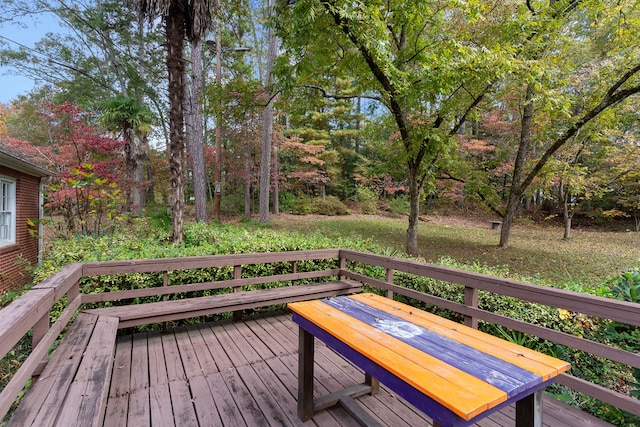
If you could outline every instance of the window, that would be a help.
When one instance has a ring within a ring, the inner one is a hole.
[[[15,243],[16,204],[15,201],[15,189],[16,185],[14,180],[12,180],[0,177],[0,246],[3,246]]]

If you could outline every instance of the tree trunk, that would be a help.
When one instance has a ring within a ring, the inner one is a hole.
[[[356,108],[357,106],[356,127],[356,133],[354,150],[356,154],[360,154],[361,127],[361,122],[362,98],[357,96],[357,101]]]
[[[572,216],[569,212],[567,208],[567,205],[565,204],[563,209],[564,231],[563,239],[566,240],[570,240],[571,238]]]
[[[269,221],[269,199],[270,179],[271,157],[272,122],[273,118],[273,110],[272,105],[270,102],[265,108],[263,115],[263,131],[261,153],[261,163],[259,203],[259,222],[266,223]]]
[[[272,153],[272,169],[273,191],[273,200],[272,213],[275,215],[279,214],[279,168],[278,151],[278,147],[276,143],[272,143],[273,152]]]
[[[243,169],[244,195],[244,219],[248,220],[251,216],[251,150],[247,126],[246,121],[243,126],[244,134],[242,149],[243,147],[243,158],[244,162]]]
[[[190,152],[195,203],[195,216],[196,221],[208,222],[207,211],[207,186],[204,159],[204,138],[203,119],[201,111],[201,99],[203,87],[202,46],[200,37],[196,37],[190,42],[191,52],[191,86],[188,92],[189,96],[189,109],[187,113],[189,117],[188,123],[190,128],[188,133],[189,137],[187,146]]]
[[[148,144],[145,136],[134,134],[133,137],[135,150],[133,154],[134,160],[132,175],[132,188],[131,192],[132,198],[132,212],[134,216],[140,216],[146,204],[145,193],[145,161],[148,157]]]
[[[137,207],[135,200],[136,184],[134,173],[136,166],[135,150],[136,150],[134,138],[134,131],[130,126],[126,126],[123,130],[123,138],[125,142],[124,147],[125,170],[129,188],[127,195],[127,203],[129,204],[131,213],[134,216],[139,216],[140,212]]]
[[[215,146],[215,170],[214,193],[214,216],[217,221],[221,223],[221,208],[222,186],[222,122],[221,111],[216,111]],[[221,24],[218,17],[216,32],[216,74],[215,81],[218,88],[222,88],[222,69],[221,65],[222,45]]]
[[[273,63],[277,54],[277,39],[273,28],[269,26],[268,38],[269,42],[267,63],[265,80],[265,95],[267,102],[263,115],[263,132],[261,152],[261,165],[259,203],[259,221],[266,224],[269,220],[269,200],[270,180],[271,158],[271,147],[273,124],[273,108],[271,96],[272,92],[271,86],[272,80],[272,71]],[[273,17],[274,11],[274,4],[273,0],[269,0],[268,5],[268,14]]]
[[[571,226],[573,214],[573,211],[570,206],[571,195],[569,191],[566,190],[565,185],[564,179],[560,180],[559,192],[560,200],[562,204],[564,230],[563,239],[568,241],[571,237]]]
[[[169,135],[170,143],[168,148],[170,175],[170,207],[172,222],[172,243],[181,242],[183,238],[184,191],[183,176],[184,128],[183,108],[184,104],[184,55],[183,48],[185,36],[184,22],[185,18],[183,9],[176,2],[172,2],[168,13],[165,17],[167,52],[166,60],[169,77],[168,91],[169,99]]]
[[[508,198],[502,225],[499,246],[503,248],[507,248],[513,219],[519,206],[522,195],[523,189],[521,185],[524,167],[531,142],[531,129],[533,114],[533,107],[534,87],[530,83],[526,89],[521,126],[521,131],[519,145],[512,176],[512,180],[508,195]]]
[[[419,255],[418,241],[418,227],[420,208],[420,196],[421,190],[418,179],[418,171],[411,163],[408,168],[409,176],[409,193],[410,209],[406,240],[406,250],[407,254],[416,257]]]

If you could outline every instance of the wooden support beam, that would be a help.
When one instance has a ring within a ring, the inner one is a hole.
[[[358,404],[353,398],[345,396],[346,397],[341,398],[339,402],[342,407],[363,427],[382,427],[382,424],[377,421]]]
[[[299,327],[299,353],[298,376],[298,416],[302,421],[306,421],[312,418],[314,413],[313,390],[314,364],[314,336],[303,329]]]
[[[536,392],[516,402],[516,427],[542,427],[543,425],[542,417],[543,413],[542,408],[543,389]]]

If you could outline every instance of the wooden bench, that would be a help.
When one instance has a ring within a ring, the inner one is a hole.
[[[227,312],[235,312],[243,310],[290,302],[302,301],[338,295],[346,295],[359,292],[362,285],[358,282],[346,280],[308,285],[289,286],[260,290],[236,292],[202,297],[164,301],[144,304],[121,306],[86,310],[87,313],[112,316],[119,319],[119,327],[122,328],[182,319]]]
[[[115,350],[115,339],[118,327],[118,318],[85,313],[80,313],[58,346],[41,374],[34,383],[8,422],[8,426],[98,426],[102,424],[106,406]]]
[[[366,393],[374,394],[378,387],[377,380],[424,412],[434,420],[434,426],[471,426],[489,414],[516,403],[516,426],[542,426],[542,390],[555,380],[556,376],[570,368],[570,364],[415,308],[374,294],[360,294],[329,299],[289,304],[295,322],[300,326],[298,413],[301,420],[305,421],[313,417],[314,412],[335,404],[340,404],[364,425],[374,426],[379,424],[367,413],[359,409],[353,398]],[[323,398],[313,400],[313,347],[314,337],[321,340],[365,372],[365,382]]]
[[[491,222],[490,220],[491,228],[492,230],[496,230],[499,229],[502,224],[502,221],[496,220],[492,220]]]

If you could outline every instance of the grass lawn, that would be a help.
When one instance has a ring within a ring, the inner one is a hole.
[[[507,267],[510,273],[526,277],[537,277],[552,285],[580,283],[588,287],[595,286],[625,270],[640,267],[640,232],[612,232],[577,229],[572,231],[572,239],[568,241],[562,239],[561,227],[533,225],[513,225],[509,249],[498,248],[499,231],[490,229],[489,221],[478,221],[456,217],[428,216],[419,224],[419,240],[420,256],[429,261],[436,261],[443,257],[449,257],[461,263],[470,264],[476,263],[492,267]],[[404,251],[407,223],[406,218],[391,218],[379,216],[356,215],[336,217],[279,215],[272,217],[271,224],[276,229],[293,230],[309,234],[317,233],[326,237],[350,236],[369,239],[382,246]]]

